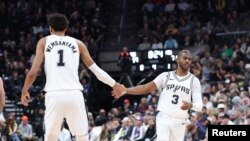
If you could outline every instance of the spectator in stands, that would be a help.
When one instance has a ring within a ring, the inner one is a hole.
[[[249,114],[246,118],[245,124],[248,125],[250,125],[250,116]]]
[[[134,141],[138,141],[143,139],[145,135],[147,128],[143,123],[144,121],[144,117],[139,115],[138,115],[135,120],[135,125],[132,131],[132,133],[130,139],[130,140]]]
[[[44,128],[44,119],[43,121],[44,113],[44,108],[38,108],[36,114],[35,118],[36,117],[33,123],[34,123],[34,127],[33,125],[35,133],[35,134],[38,138],[43,139],[44,131],[43,126]]]
[[[190,68],[190,72],[194,74],[195,76],[201,80],[202,74],[202,68],[200,63],[200,59],[199,56],[195,56]]]
[[[250,105],[250,101],[249,92],[247,91],[241,91],[240,95],[241,99],[240,104],[244,110],[247,110]]]
[[[134,110],[133,105],[132,107],[131,103],[129,99],[125,99],[123,100],[123,104],[122,111],[123,111],[125,115],[127,115],[133,112]]]
[[[114,118],[113,120],[112,118],[111,131],[111,135],[110,133],[111,137],[111,141],[112,141],[116,138],[115,137],[120,129],[121,127],[120,123],[120,119],[118,118]]]
[[[154,3],[153,5],[152,0],[145,0],[147,1],[143,4],[142,9],[143,10],[145,10],[149,12],[153,12],[154,8]]]
[[[178,44],[176,40],[176,39],[173,38],[173,36],[169,36],[167,40],[165,41],[164,46],[165,49],[173,49],[178,48]]]
[[[156,130],[155,117],[151,116],[150,116],[148,120],[147,128],[144,138],[145,141],[151,141],[152,139],[155,135],[156,134]]]
[[[165,7],[165,12],[169,12],[170,13],[174,11],[176,6],[174,2],[174,0],[169,0]]]
[[[212,64],[210,63],[214,63],[214,59],[209,52],[206,52],[204,58],[203,56],[200,60],[201,65],[203,66],[209,63]]]
[[[156,37],[153,38],[152,49],[163,49],[163,45],[161,41]]]
[[[174,37],[177,33],[178,32],[176,28],[175,29],[174,25],[170,24],[167,29],[166,34],[168,38],[167,39],[164,43],[164,48],[167,49],[174,49],[178,48],[178,43],[176,39]]]
[[[111,128],[111,121],[108,121],[107,123],[102,126],[102,130],[100,136],[100,140],[103,141],[109,141],[111,138],[110,132]]]
[[[235,123],[231,120],[229,115],[225,113],[224,114],[222,117],[221,125],[235,125]]]
[[[143,41],[139,44],[137,50],[142,51],[143,50],[147,50],[151,49],[151,45],[149,41],[148,37],[144,36],[146,37],[143,37]]]
[[[217,109],[218,113],[225,113],[226,111],[226,107],[224,103],[220,103],[217,105]]]
[[[138,106],[136,109],[136,112],[139,112],[144,114],[145,112],[148,108],[148,102],[146,98],[144,97],[142,97]]]
[[[248,82],[250,79],[250,64],[246,64],[245,67],[245,73],[244,71],[245,80],[246,78]]]
[[[9,80],[9,85],[11,88],[11,93],[10,91],[11,96],[16,102],[20,100],[19,99],[23,83],[23,79],[20,77],[19,78],[19,73],[17,71],[13,71],[13,73]]]
[[[128,121],[127,119],[128,124],[128,128],[125,135],[123,139],[125,140],[129,140],[131,136],[134,126],[134,118],[132,116],[128,116]]]
[[[184,141],[200,141],[200,139],[199,139],[196,125],[193,123],[189,124],[187,126],[187,132],[185,136]]]
[[[198,134],[198,138],[201,140],[205,138],[206,131],[207,129],[207,125],[208,121],[206,116],[203,115],[199,118],[198,118],[195,124],[196,124]]]
[[[106,123],[108,119],[107,118],[105,109],[101,109],[100,108],[99,113],[96,117],[95,120],[95,124],[96,126],[100,126]]]
[[[8,117],[6,121],[7,135],[7,137],[9,141],[20,141],[19,137],[18,136],[18,126],[14,116],[14,113],[8,113]]]
[[[21,117],[22,122],[21,123],[18,128],[18,130],[20,134],[21,135],[19,135],[22,141],[37,141],[39,140],[38,137],[33,135],[33,129],[32,125],[28,123],[28,117],[24,115],[24,116]]]
[[[115,136],[113,141],[119,141],[125,139],[126,137],[127,132],[129,128],[129,123],[128,125],[129,118],[128,117],[124,117],[122,121],[121,120],[122,124],[120,129]]]

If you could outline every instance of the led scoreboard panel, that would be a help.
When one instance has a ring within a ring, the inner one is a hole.
[[[167,49],[165,50],[161,50],[157,49],[155,50],[136,51],[131,51],[130,54],[132,57],[132,61],[133,65],[132,66],[132,70],[137,71],[141,71],[156,70],[160,70],[164,71],[168,70],[172,70],[173,67],[175,67],[175,61],[179,50],[176,49],[172,50]]]

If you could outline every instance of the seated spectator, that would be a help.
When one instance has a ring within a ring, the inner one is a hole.
[[[148,37],[144,37],[142,43],[139,44],[137,50],[147,50],[151,49],[151,45],[149,41]]]
[[[14,113],[10,113],[9,112],[8,117],[6,122],[7,134],[8,141],[20,141],[19,137],[18,136],[18,126],[14,116]]]
[[[142,97],[138,106],[136,109],[136,112],[139,112],[144,114],[145,112],[148,108],[148,102],[146,98],[144,97]]]
[[[10,94],[11,97],[9,98],[16,101],[15,102],[19,101],[19,99],[23,83],[23,80],[19,75],[18,71],[13,71],[12,75],[8,81],[10,82],[8,83],[11,91],[10,92],[11,96]]]
[[[164,44],[164,48],[169,49],[171,49],[178,48],[178,44],[175,38],[173,38],[172,31],[170,31],[168,32],[169,36],[168,34],[168,39],[166,40]]]
[[[34,136],[33,133],[32,125],[28,123],[28,117],[26,116],[22,116],[21,119],[22,121],[20,125],[19,126],[20,137],[22,141],[37,141],[39,140],[38,137]]]
[[[173,0],[169,0],[169,1],[165,6],[165,10],[164,8],[165,12],[169,12],[170,13],[174,11],[176,6]]]
[[[250,125],[250,116],[249,114],[246,118],[245,124],[248,125]]]
[[[128,122],[127,120],[128,124],[128,128],[126,133],[123,139],[125,140],[129,140],[129,139],[131,136],[134,126],[134,121],[132,117],[130,116],[128,116]]]
[[[127,115],[133,112],[134,109],[129,99],[124,99],[123,103],[122,110],[123,111],[125,115]]]
[[[187,133],[185,135],[184,141],[191,141],[189,140],[194,141],[199,141],[199,139],[196,125],[192,123],[190,124],[188,124],[187,127]]]
[[[178,9],[182,10],[183,11],[187,11],[190,7],[190,6],[188,2],[184,0],[180,0],[178,4],[177,5]]]
[[[99,112],[100,113],[96,116],[95,121],[95,126],[100,126],[106,123],[107,121],[106,113],[105,109],[100,109]]]
[[[128,132],[129,126],[128,121],[131,120],[127,117],[124,117],[122,121],[121,120],[122,124],[120,129],[115,136],[113,141],[119,141],[126,138],[127,130]]]
[[[229,115],[225,113],[222,117],[221,124],[222,125],[235,125],[235,123],[231,120]]]
[[[144,138],[145,141],[148,140],[149,141],[150,140],[155,136],[156,132],[156,127],[155,118],[152,116],[150,116],[148,120],[148,124],[147,127],[148,125]]]
[[[120,119],[118,118],[114,118],[113,120],[112,118],[111,131],[110,129],[111,133],[110,136],[111,134],[111,139],[112,141],[116,138],[115,137],[120,129],[121,127],[120,123]]]
[[[163,45],[161,41],[157,38],[155,38],[157,37],[153,38],[152,49],[163,49]]]
[[[137,116],[136,118],[135,125],[132,131],[132,133],[130,139],[132,141],[138,141],[144,138],[147,128],[144,124],[143,126],[144,118],[141,116]]]

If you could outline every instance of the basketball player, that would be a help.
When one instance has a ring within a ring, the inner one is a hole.
[[[37,44],[35,57],[31,68],[26,77],[21,96],[21,101],[24,106],[28,106],[28,102],[30,98],[29,89],[35,80],[38,71],[44,59],[44,66],[46,77],[46,83],[44,89],[46,93],[45,98],[45,105],[46,107],[44,119],[45,127],[45,141],[56,141],[64,118],[66,118],[67,123],[72,134],[76,137],[76,141],[84,141],[88,140],[88,123],[83,95],[81,91],[83,88],[79,81],[78,73],[79,61],[80,57],[86,66],[95,74],[98,79],[111,87],[118,93],[122,93],[122,85],[119,84],[106,73],[96,65],[90,56],[86,46],[81,41],[69,36],[65,35],[69,22],[67,18],[64,15],[56,13],[49,16],[48,20],[50,35],[40,39]]]
[[[200,81],[192,74],[189,71],[192,60],[192,54],[187,50],[181,50],[178,54],[178,56],[176,60],[177,64],[177,69],[173,71],[165,72],[162,73],[158,76],[152,81],[146,84],[128,88],[124,89],[123,94],[127,93],[128,94],[136,95],[147,94],[158,89],[162,91],[159,98],[157,109],[159,112],[156,117],[156,125],[157,141],[183,141],[184,139],[186,124],[186,119],[189,117],[188,110],[191,109],[195,111],[201,111],[202,107],[201,88]],[[118,98],[122,95],[117,94],[113,92],[114,97]]]

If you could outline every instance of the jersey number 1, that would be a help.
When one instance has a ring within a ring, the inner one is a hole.
[[[59,56],[59,63],[58,61],[57,66],[65,66],[65,63],[63,61],[63,50],[59,50],[58,52]]]

